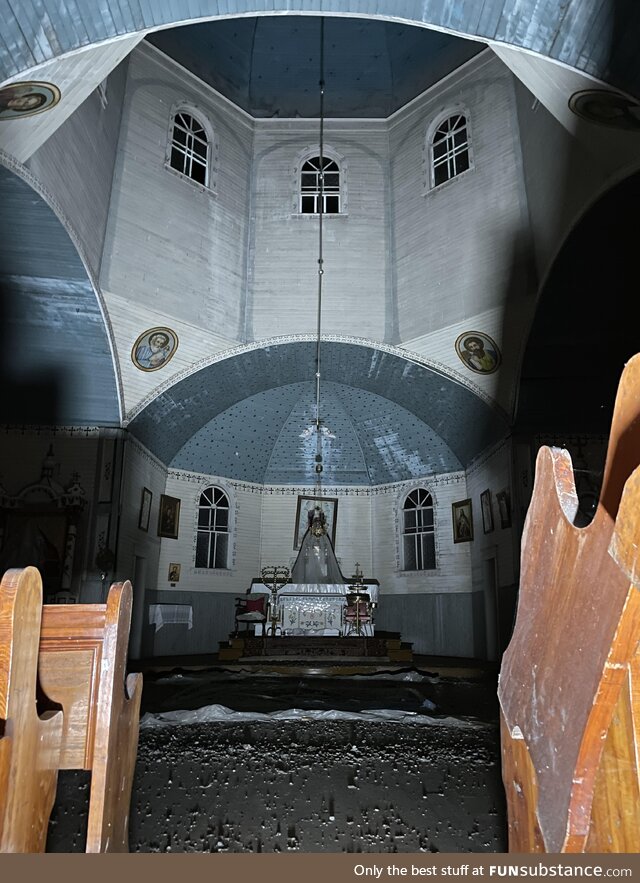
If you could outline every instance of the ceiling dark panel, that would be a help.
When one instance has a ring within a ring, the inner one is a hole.
[[[519,396],[517,430],[527,431],[608,433],[618,384],[625,362],[639,350],[640,300],[637,295],[638,239],[635,217],[640,199],[640,174],[635,174],[616,185],[588,210],[567,238],[545,283],[524,355]]]
[[[255,117],[313,118],[319,115],[320,43],[321,18],[307,16],[274,16],[220,21],[157,32],[147,39],[157,47]],[[450,36],[441,32],[373,20],[349,18],[325,18],[324,56],[325,60],[325,115],[330,118],[387,117],[482,50],[485,44]]]

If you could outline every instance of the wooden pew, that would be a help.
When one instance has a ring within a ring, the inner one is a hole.
[[[137,749],[139,712],[143,675],[131,674],[124,680],[132,605],[132,586],[128,582],[112,584],[106,604],[68,605],[44,605],[39,658],[39,684],[48,698],[62,706],[64,718],[60,769],[92,770],[86,852],[128,852],[128,823],[131,792]]]
[[[534,491],[523,532],[520,595],[514,633],[503,659],[499,684],[504,782],[509,816],[509,849],[513,852],[640,852],[640,838],[640,484],[640,355],[627,364],[618,390],[600,501],[593,522],[583,529],[572,525],[578,506],[570,454],[563,450],[543,447],[538,453]]]
[[[91,780],[86,852],[122,852],[128,850],[128,822],[132,783],[137,749],[139,709],[143,676],[133,673],[124,680],[132,600],[131,583],[112,584],[106,604],[76,605],[45,605],[42,609],[38,658],[38,677],[43,705],[54,703],[62,708],[62,727],[59,739],[59,769],[91,769]],[[51,806],[49,806],[44,827],[44,837]]]
[[[45,849],[48,822],[55,798],[61,747],[63,722],[61,712],[47,712],[41,719],[36,712],[36,684],[42,608],[42,585],[39,572],[33,566],[22,570],[10,570],[5,573],[0,586],[0,852],[39,852]]]

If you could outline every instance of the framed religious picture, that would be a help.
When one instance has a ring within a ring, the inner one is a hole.
[[[324,516],[327,533],[335,549],[336,522],[338,499],[325,497],[303,496],[298,495],[294,537],[294,549],[299,551],[304,536],[312,521],[315,508],[319,507]]]
[[[61,96],[59,88],[52,83],[33,81],[21,81],[4,86],[0,90],[0,120],[15,119],[34,115],[50,109],[59,102]]]
[[[143,486],[139,515],[139,520],[138,527],[144,531],[148,531],[152,498],[152,492],[147,488]]]
[[[569,98],[569,107],[575,114],[591,123],[636,132],[640,130],[640,104],[637,100],[622,93],[610,90],[594,89],[589,89],[576,92]]]
[[[452,504],[452,511],[453,533],[454,543],[473,541],[473,531],[472,504],[471,499],[466,499]]]
[[[497,370],[501,362],[501,355],[497,344],[487,335],[482,332],[470,331],[460,335],[455,342],[456,353],[467,368],[476,373],[483,374],[491,374]]]
[[[155,327],[143,332],[134,343],[131,354],[131,358],[135,366],[141,370],[148,372],[157,370],[167,364],[173,356],[178,346],[178,336],[173,330],[166,327]]]
[[[507,528],[511,527],[511,508],[509,491],[505,489],[496,494],[496,498],[500,517],[500,524],[501,528]]]
[[[160,498],[158,525],[158,536],[176,539],[178,538],[180,508],[181,500],[161,493]]]
[[[170,563],[168,571],[168,581],[172,583],[177,583],[180,579],[180,575],[181,565],[178,563]]]
[[[481,507],[483,523],[483,529],[485,534],[492,532],[494,529],[493,514],[491,498],[491,491],[488,489],[481,493]]]

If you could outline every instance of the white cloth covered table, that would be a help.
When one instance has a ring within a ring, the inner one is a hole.
[[[149,624],[155,626],[155,632],[159,631],[165,624],[186,624],[189,630],[193,628],[193,611],[192,606],[180,604],[149,604]]]

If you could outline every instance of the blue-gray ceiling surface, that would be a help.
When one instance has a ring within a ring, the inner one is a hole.
[[[171,461],[171,467],[248,481],[270,484],[309,484],[315,481],[315,460],[317,440],[315,429],[315,383],[309,381],[264,391],[235,404],[209,422],[190,439]],[[462,465],[446,444],[423,422],[400,406],[376,394],[331,382],[321,385],[323,481],[335,485],[372,485],[458,470]]]
[[[0,420],[4,423],[34,423],[68,425],[119,425],[120,419],[116,382],[108,339],[97,299],[74,245],[52,210],[26,183],[7,169],[0,167]]]
[[[376,484],[464,466],[509,430],[503,417],[467,388],[428,367],[408,361],[396,355],[360,345],[327,341],[322,344],[323,388],[331,391],[326,418],[330,431],[332,417],[345,433],[335,444],[335,459],[331,467],[337,477],[341,469],[353,479]],[[234,467],[237,477],[291,475],[291,481],[307,482],[306,450],[295,437],[313,420],[312,401],[305,385],[315,374],[315,343],[294,342],[257,349],[208,366],[182,380],[148,404],[128,425],[132,433],[165,463],[206,472],[203,464],[219,462],[218,475]],[[358,458],[356,440],[364,458]]]
[[[319,71],[321,18],[309,16],[276,16],[226,20],[156,32],[147,39],[254,117],[319,117]],[[387,117],[482,50],[485,45],[435,31],[387,22],[350,18],[325,18],[324,43],[325,117]]]
[[[502,42],[536,52],[567,64],[635,94],[640,94],[640,68],[637,62],[637,48],[640,31],[640,4],[635,0],[485,0],[312,0],[167,0],[158,3],[147,0],[64,0],[3,0],[0,4],[0,81],[64,53],[130,33],[163,28],[211,18],[302,13],[380,18],[454,31],[461,35]]]

